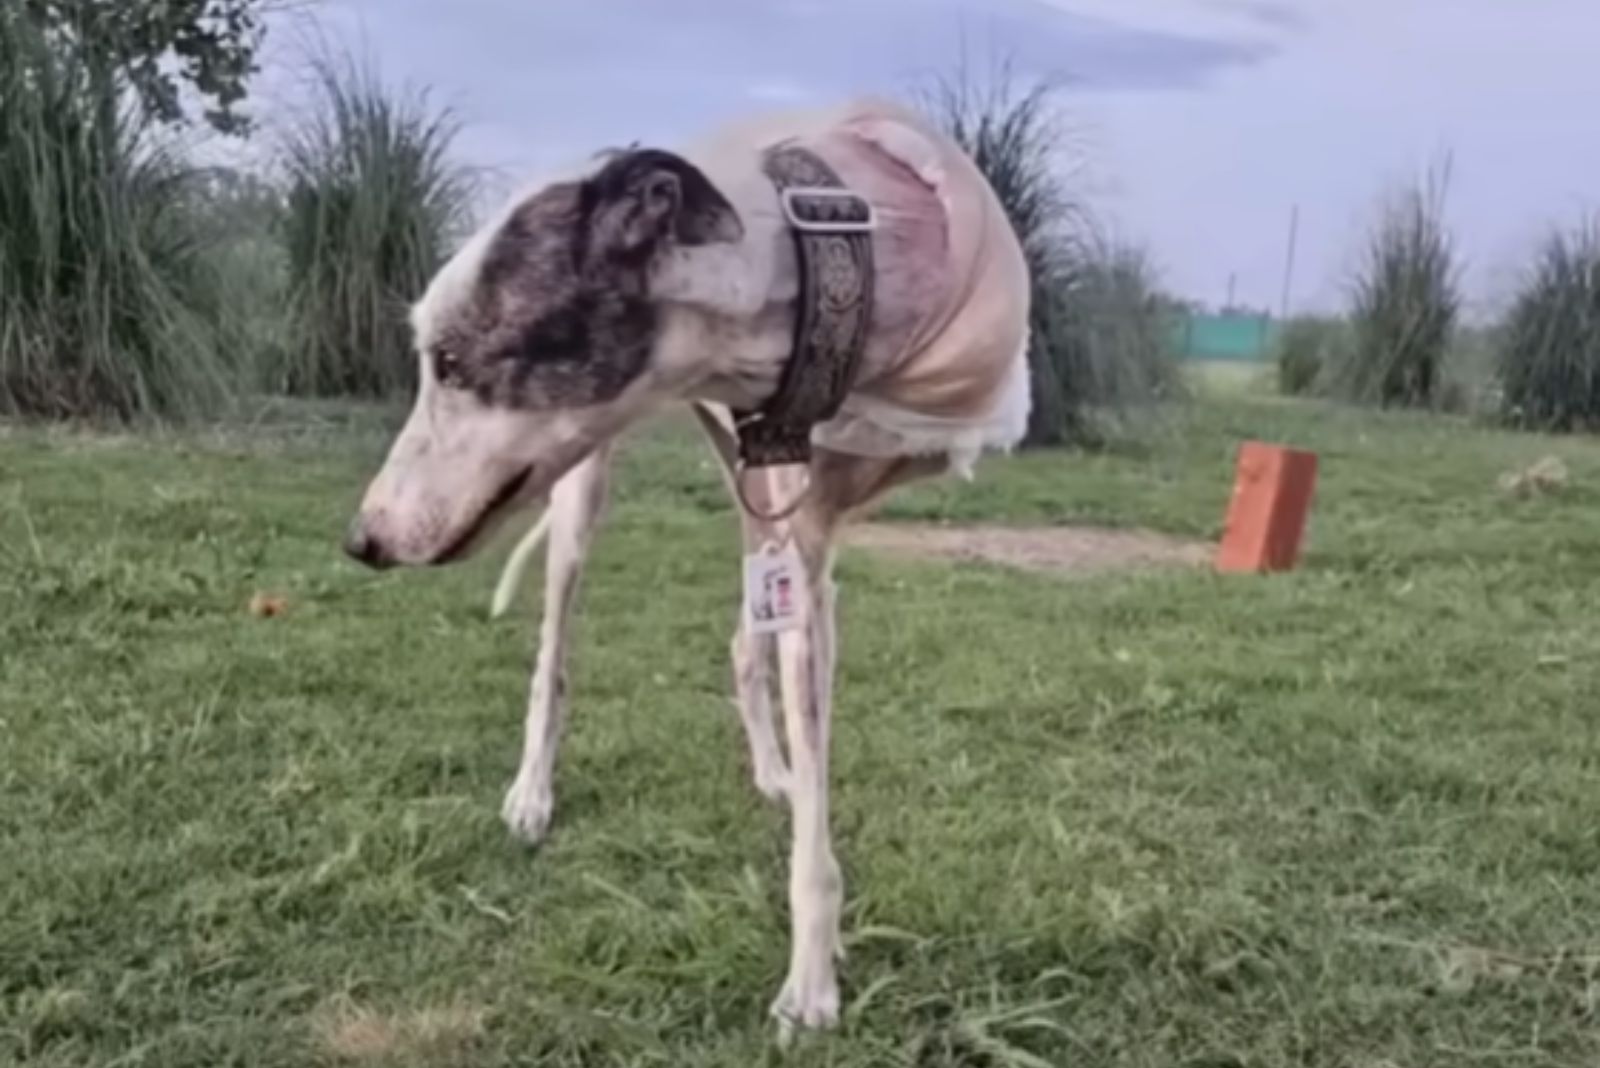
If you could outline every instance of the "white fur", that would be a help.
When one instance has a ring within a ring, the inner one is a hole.
[[[790,773],[775,731],[768,668],[776,648],[771,637],[752,633],[744,618],[745,614],[742,608],[731,647],[737,706],[745,732],[751,761],[752,778],[759,792],[772,801],[784,801],[790,794]]]
[[[802,625],[780,635],[778,643],[790,758],[792,829],[790,882],[791,958],[787,977],[771,1010],[781,1022],[813,1028],[835,1025],[840,1008],[835,961],[842,951],[839,932],[843,895],[843,879],[832,850],[829,823],[828,764],[834,646],[833,595],[827,560],[807,559],[807,594]]]
[[[439,325],[450,310],[465,302],[470,296],[479,274],[483,259],[491,242],[513,207],[508,204],[493,218],[480,227],[462,244],[436,273],[421,297],[411,306],[410,319],[418,351],[426,351],[435,339]]]
[[[981,421],[939,418],[858,394],[846,399],[837,417],[813,429],[813,442],[839,452],[868,457],[947,454],[951,471],[969,479],[977,459],[985,449],[1012,450],[1024,437],[1031,408],[1030,380],[1025,345],[1010,368],[1000,400],[993,411]]]

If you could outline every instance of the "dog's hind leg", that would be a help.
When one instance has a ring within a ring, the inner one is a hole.
[[[607,442],[569,472],[553,488],[547,517],[549,525],[543,612],[537,657],[529,697],[524,746],[519,771],[503,802],[502,817],[514,835],[527,842],[536,843],[546,834],[553,810],[553,776],[566,708],[565,659],[573,604],[592,537],[606,504],[612,443]]]
[[[753,634],[747,624],[745,607],[741,602],[731,650],[736,702],[748,744],[754,782],[759,792],[773,801],[781,801],[788,795],[789,769],[778,740],[771,691],[770,674],[776,646],[771,636]],[[708,407],[697,403],[692,408],[712,444],[731,493],[736,475],[737,444],[730,426]],[[760,546],[761,527],[741,510],[744,549],[747,554]]]

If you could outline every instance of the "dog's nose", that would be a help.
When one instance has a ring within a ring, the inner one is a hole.
[[[388,566],[392,563],[381,541],[369,533],[359,518],[350,525],[343,543],[344,552],[352,558],[370,567],[380,569]]]

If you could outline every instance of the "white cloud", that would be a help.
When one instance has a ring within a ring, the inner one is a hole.
[[[1043,5],[1111,22],[1142,31],[1179,34],[1204,38],[1234,40],[1258,38],[1269,21],[1261,17],[1261,11],[1295,8],[1292,3],[1274,3],[1268,0],[1141,0],[1131,3],[1127,0],[1037,0]]]

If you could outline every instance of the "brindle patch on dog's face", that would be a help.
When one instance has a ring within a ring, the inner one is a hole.
[[[654,335],[656,314],[646,295],[645,264],[589,262],[580,186],[567,183],[545,189],[522,204],[491,239],[468,301],[450,310],[423,352],[435,379],[443,388],[470,390],[484,405],[533,411],[591,406],[614,398],[644,368]]]
[[[587,181],[555,184],[530,197],[511,213],[487,245],[469,298],[447,311],[430,338],[419,338],[436,381],[442,386],[470,391],[485,405],[532,411],[586,407],[612,400],[645,368],[655,335],[657,314],[648,294],[648,271],[662,246],[737,239],[741,228],[732,208],[698,171],[670,154],[648,151],[619,153]]]
[[[350,551],[368,562],[443,562],[469,553],[499,516],[540,495],[594,447],[659,400],[647,375],[659,319],[649,291],[652,267],[667,249],[741,239],[743,227],[732,207],[699,171],[679,157],[650,149],[617,153],[590,178],[548,186],[516,206],[494,230],[471,241],[436,277],[413,314],[422,373],[413,412],[368,491],[349,538]]]

